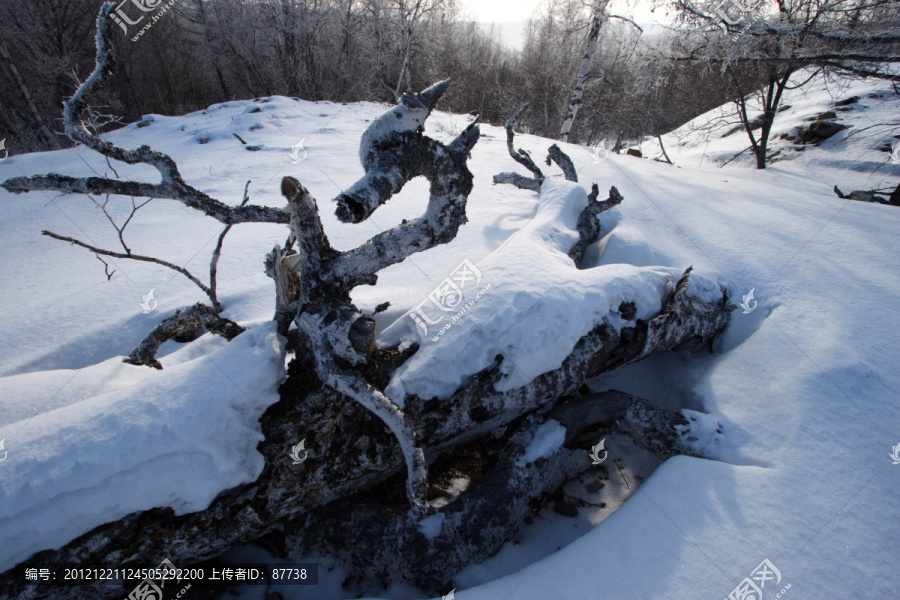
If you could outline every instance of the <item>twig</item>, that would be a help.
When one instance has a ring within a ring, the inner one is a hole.
[[[223,308],[217,298],[217,266],[221,253],[224,240],[233,225],[229,224],[223,230],[219,236],[214,250],[212,256],[210,266],[210,283],[209,287],[210,291],[209,296],[217,313],[221,312]],[[245,206],[249,200],[249,186],[252,180],[248,180],[245,186],[243,197],[240,206]]]
[[[111,280],[112,277],[116,270],[113,270],[111,273],[109,270],[109,264],[105,261],[97,254],[95,252],[95,257],[101,262],[104,264],[105,269],[105,273],[108,281]]]
[[[622,478],[627,490],[630,490],[630,487],[623,473],[621,468],[618,463],[618,459],[614,459],[614,461],[613,461],[617,468]]]
[[[97,254],[117,258],[130,259],[162,265],[174,270],[182,274],[196,284],[208,297],[211,290],[187,270],[179,266],[157,258],[144,256],[131,253],[127,254],[113,251],[105,250],[70,237],[60,235],[43,229],[42,234],[63,241],[69,242],[87,249]]]

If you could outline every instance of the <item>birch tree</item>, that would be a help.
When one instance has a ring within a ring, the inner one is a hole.
[[[560,140],[566,142],[582,101],[585,87],[597,47],[601,27],[607,19],[606,7],[609,0],[595,0],[592,10],[591,26],[588,34],[586,46],[568,109],[567,115],[563,123],[559,136]]]

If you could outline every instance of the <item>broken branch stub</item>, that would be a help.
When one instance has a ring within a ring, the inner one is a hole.
[[[123,362],[139,366],[143,365],[162,370],[163,368],[155,356],[160,345],[169,340],[175,338],[192,339],[197,332],[204,328],[212,333],[219,335],[230,341],[247,329],[229,320],[222,317],[211,307],[198,303],[184,310],[177,310],[175,314],[163,320],[133,351]]]
[[[514,160],[526,168],[533,174],[533,178],[526,177],[515,173],[505,172],[495,175],[493,179],[494,184],[504,183],[513,185],[521,189],[526,189],[539,192],[545,177],[541,170],[535,163],[528,152],[523,149],[514,149],[514,143],[515,133],[514,129],[516,122],[531,104],[527,103],[508,120],[505,127],[507,136],[507,148],[510,155]]]

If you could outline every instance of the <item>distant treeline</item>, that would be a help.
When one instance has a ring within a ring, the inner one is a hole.
[[[465,18],[455,0],[130,0],[120,5],[115,36],[117,65],[111,84],[92,107],[91,126],[101,131],[134,121],[149,113],[176,115],[200,109],[217,102],[281,94],[309,100],[394,102],[405,90],[420,90],[437,80],[452,77],[454,82],[440,109],[463,113],[477,112],[488,123],[502,124],[526,101],[532,105],[519,124],[532,133],[553,137],[559,133],[582,55],[591,13],[580,0],[549,0],[528,24],[522,50],[504,48],[490,32]],[[93,69],[95,22],[100,0],[0,0],[0,136],[14,153],[70,145],[61,128],[61,105]],[[676,62],[667,57],[678,40],[657,36],[648,40],[632,23],[614,18],[604,25],[599,49],[570,140],[595,144],[599,139],[661,134],[730,99],[719,73],[695,62]]]

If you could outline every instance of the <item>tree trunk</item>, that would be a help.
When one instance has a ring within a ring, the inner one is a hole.
[[[571,99],[569,103],[568,112],[561,129],[559,137],[561,141],[567,142],[570,131],[581,104],[587,79],[596,50],[601,27],[607,18],[606,9],[609,0],[596,0],[592,9],[592,20],[583,57]]]

